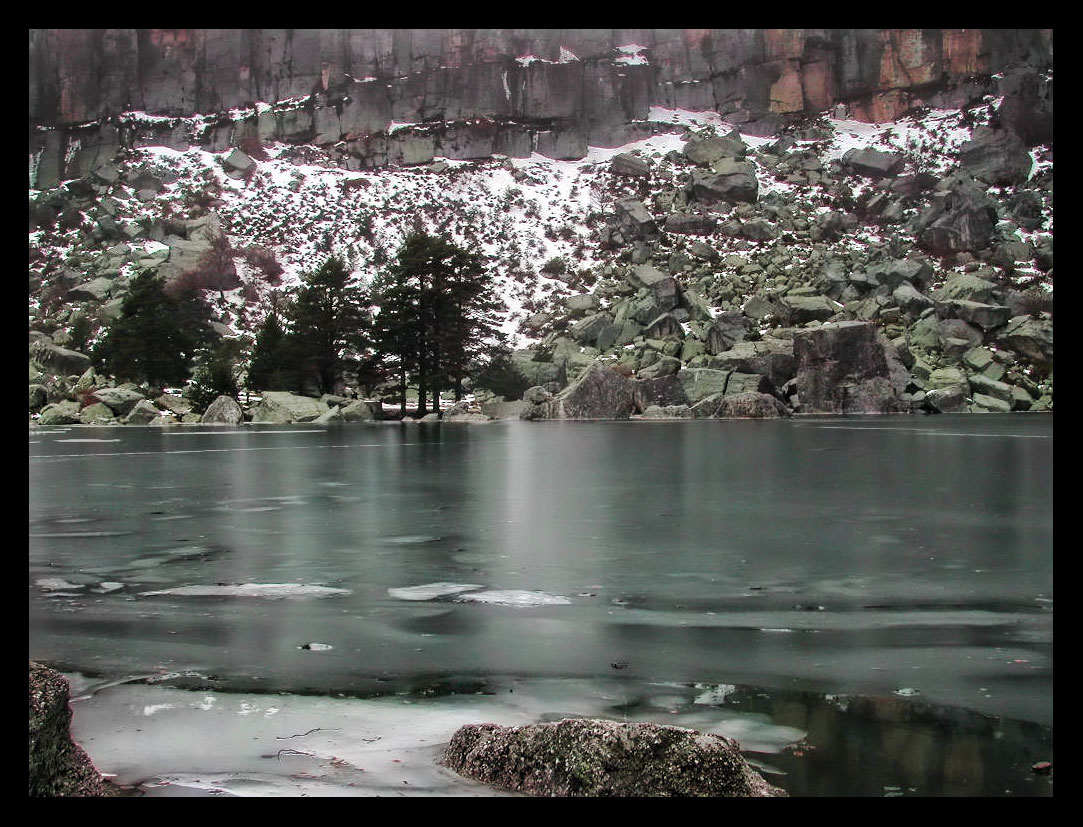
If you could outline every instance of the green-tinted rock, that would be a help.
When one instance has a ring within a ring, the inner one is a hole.
[[[80,411],[79,418],[83,424],[92,425],[99,425],[116,424],[116,418],[112,410],[100,401],[87,406]]]
[[[685,368],[676,375],[681,381],[690,404],[694,406],[698,402],[710,396],[724,394],[730,374],[729,372],[705,368]]]
[[[958,413],[967,411],[967,387],[964,383],[942,388],[938,388],[927,391],[923,401],[924,405],[942,413]]]
[[[931,314],[920,319],[908,328],[906,335],[907,344],[910,349],[928,353],[939,350],[941,346],[940,328],[939,323],[935,315]]]
[[[1053,358],[1053,324],[1051,319],[1022,316],[1011,319],[1003,331],[997,335],[997,343],[1017,354],[1038,363],[1051,363]]]
[[[261,401],[252,408],[252,423],[287,424],[295,422],[312,422],[328,411],[328,406],[318,400],[286,392],[265,392]]]
[[[686,364],[696,357],[701,356],[705,354],[705,344],[702,340],[695,338],[687,337],[681,342],[680,359]]]
[[[1018,387],[1012,387],[1012,392],[1011,409],[1014,411],[1026,411],[1031,410],[1034,401],[1030,395],[1025,389]]]
[[[972,274],[967,273],[951,276],[936,294],[935,298],[940,301],[960,300],[984,303],[989,302],[996,287],[993,283]]]
[[[653,378],[675,374],[682,369],[682,364],[680,359],[664,356],[662,356],[659,360],[648,366],[641,369],[637,374],[637,378],[642,379]]]
[[[148,400],[142,398],[123,419],[125,425],[149,425],[161,416],[160,411]]]
[[[1004,365],[994,361],[981,370],[982,374],[988,378],[997,381],[1001,380],[1004,376],[1006,372]]]
[[[795,295],[791,292],[780,299],[780,303],[790,325],[800,325],[812,321],[827,321],[837,314],[841,309],[835,302],[825,296],[816,295],[812,296]]]
[[[999,327],[1007,323],[1011,317],[1011,309],[1005,306],[986,304],[970,301],[956,300],[949,303],[956,317],[987,331]]]
[[[969,376],[969,384],[973,393],[986,395],[1010,405],[1013,395],[1013,386],[993,380],[979,373]]]
[[[79,423],[80,408],[78,403],[70,400],[64,400],[47,405],[41,409],[38,421],[40,425],[70,425]]]
[[[987,348],[981,347],[977,347],[969,350],[963,354],[963,361],[966,367],[976,371],[984,371],[989,365],[993,364],[993,355]]]
[[[47,402],[48,395],[46,386],[35,383],[29,385],[29,411],[36,411],[43,407]]]
[[[93,401],[102,403],[111,409],[116,416],[124,418],[139,402],[144,400],[144,395],[134,390],[121,387],[116,388],[100,388],[93,393],[90,398]]]
[[[379,419],[382,412],[378,402],[370,402],[363,400],[357,400],[348,404],[342,408],[342,417],[346,422],[369,421]]]
[[[994,397],[979,393],[975,393],[972,397],[972,404],[970,410],[974,412],[982,412],[1007,413],[1011,411],[1011,407],[1010,403]]]
[[[954,367],[938,368],[932,371],[927,381],[927,385],[928,389],[942,389],[960,385],[967,387],[968,385],[967,380],[962,371]]]
[[[772,390],[771,382],[764,375],[733,372],[729,377],[725,392],[725,397],[750,393],[766,394]]]

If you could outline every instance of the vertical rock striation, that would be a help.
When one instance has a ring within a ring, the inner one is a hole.
[[[30,152],[49,180],[88,173],[118,147],[148,140],[228,146],[252,135],[289,142],[346,143],[346,152],[365,166],[427,162],[435,151],[453,159],[499,154],[583,157],[587,145],[618,146],[640,136],[651,106],[717,111],[749,134],[773,134],[789,116],[818,112],[844,101],[859,120],[886,121],[921,104],[959,105],[958,95],[980,96],[996,85],[989,76],[1011,65],[1042,69],[1052,65],[1052,30],[722,29],[565,30],[553,29],[33,29],[29,31],[29,92]],[[1033,74],[1001,80],[1011,98],[1009,125],[1030,139],[1051,129],[1051,94]],[[117,118],[130,111],[172,120],[217,114],[221,119],[177,136],[177,123],[142,124]],[[392,123],[427,126],[420,138],[409,129],[391,132]],[[401,145],[417,139],[436,143],[425,153]]]

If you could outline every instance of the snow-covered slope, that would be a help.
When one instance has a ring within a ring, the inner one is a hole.
[[[94,321],[92,336],[99,335],[108,318],[97,305],[119,301],[133,272],[177,257],[184,233],[224,234],[241,286],[211,294],[222,324],[238,333],[251,332],[267,313],[274,294],[287,291],[331,254],[342,256],[359,279],[367,282],[389,261],[408,232],[418,226],[485,253],[509,310],[502,326],[519,348],[543,338],[566,313],[563,300],[573,294],[594,292],[603,311],[615,296],[605,285],[621,281],[626,267],[643,261],[644,250],[599,242],[620,198],[638,198],[661,225],[672,211],[691,210],[715,219],[718,227],[704,236],[660,232],[646,254],[652,263],[701,288],[713,311],[741,310],[750,296],[767,291],[783,292],[808,284],[830,259],[851,271],[890,257],[923,256],[910,222],[936,199],[931,193],[900,199],[890,221],[862,212],[887,185],[840,162],[850,149],[877,149],[906,159],[900,179],[923,174],[938,182],[959,168],[959,149],[995,114],[1000,101],[991,97],[968,110],[925,110],[894,123],[872,124],[848,120],[842,112],[825,113],[787,130],[782,139],[741,136],[759,183],[755,204],[693,204],[688,192],[693,164],[682,150],[691,136],[738,134],[715,113],[652,108],[648,119],[654,135],[619,148],[592,148],[582,160],[560,161],[541,156],[463,161],[442,159],[420,166],[357,171],[337,167],[329,150],[297,145],[246,146],[250,154],[148,146],[130,150],[107,174],[95,173],[92,192],[69,186],[57,205],[59,220],[34,222],[34,209],[56,194],[31,192],[31,328],[63,332],[76,307],[63,299],[66,289],[105,278],[109,284],[98,302],[78,305]],[[1040,268],[1033,250],[1052,247],[1051,148],[1035,147],[1028,182],[983,188],[990,197],[1007,204],[1023,188],[1036,192],[1041,214],[1027,225],[1001,221],[996,242],[1019,242],[1032,252],[995,271],[1003,288],[1052,291],[1051,262]],[[954,275],[987,267],[987,255],[938,258],[927,293]],[[629,153],[649,163],[649,178],[614,174],[612,158]],[[845,232],[820,237],[810,229],[829,212],[854,218]],[[763,239],[733,229],[748,220],[766,220],[774,230]],[[705,261],[702,244],[714,251]]]

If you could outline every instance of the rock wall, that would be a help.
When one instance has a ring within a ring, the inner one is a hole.
[[[145,140],[208,144],[217,149],[253,138],[328,145],[345,142],[346,152],[364,166],[427,161],[435,150],[448,157],[467,158],[499,153],[520,156],[535,150],[554,157],[582,157],[588,144],[614,147],[635,138],[652,106],[717,111],[749,133],[771,134],[791,115],[821,111],[841,102],[859,119],[886,121],[919,104],[960,105],[959,96],[981,96],[995,83],[988,76],[1010,67],[1046,68],[1052,65],[1052,30],[1028,29],[572,29],[236,29],[33,29],[29,31],[29,99],[30,151],[40,168],[72,177],[117,147]],[[161,118],[153,128],[117,118],[133,110]],[[221,116],[192,128],[169,120],[212,114]],[[392,130],[392,124],[429,124],[428,131]]]

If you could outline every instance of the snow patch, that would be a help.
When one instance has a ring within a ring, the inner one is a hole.
[[[456,598],[456,602],[472,602],[519,607],[527,607],[551,605],[566,605],[571,604],[571,600],[566,597],[538,591],[514,590],[488,590],[463,594]]]
[[[445,582],[439,582],[410,587],[389,588],[387,591],[390,596],[400,600],[409,601],[426,601],[459,594],[470,591],[483,589],[484,585],[474,584],[461,584]]]
[[[203,585],[185,586],[145,592],[141,592],[140,596],[207,596],[258,597],[276,599],[298,597],[322,597],[336,595],[350,594],[351,590],[324,586],[286,583],[282,584],[263,584],[250,583],[231,585]]]

